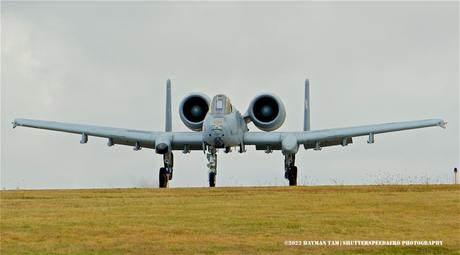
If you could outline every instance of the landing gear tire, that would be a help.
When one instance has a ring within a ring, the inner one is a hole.
[[[297,168],[296,166],[292,166],[291,168],[290,166],[289,172],[287,173],[288,177],[287,175],[289,182],[289,186],[296,186],[297,184]]]
[[[167,171],[168,170],[164,167],[161,167],[159,173],[159,188],[166,188],[168,184],[169,177]]]
[[[216,179],[216,173],[212,172],[210,172],[209,175],[209,186],[211,187],[215,187]]]

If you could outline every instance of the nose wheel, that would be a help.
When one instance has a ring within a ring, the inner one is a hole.
[[[210,172],[209,175],[209,186],[211,187],[215,187],[216,177],[216,173],[214,172]]]

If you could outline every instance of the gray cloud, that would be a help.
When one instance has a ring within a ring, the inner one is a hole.
[[[2,2],[1,151],[1,186],[7,188],[127,187],[156,185],[158,169],[163,160],[151,150],[133,152],[131,148],[119,146],[106,148],[105,140],[94,138],[85,146],[78,144],[79,136],[19,128],[13,131],[10,124],[12,119],[21,117],[161,131],[164,127],[164,83],[167,78],[173,79],[173,111],[177,113],[178,102],[189,92],[201,91],[211,96],[218,93],[226,93],[238,109],[244,111],[252,98],[259,93],[267,91],[279,94],[287,107],[287,120],[281,131],[301,130],[302,125],[302,105],[303,79],[311,78],[312,129],[440,117],[450,122],[447,131],[435,128],[379,135],[375,145],[367,145],[364,137],[348,147],[327,148],[320,152],[302,151],[297,156],[301,184],[330,184],[336,182],[348,184],[372,183],[382,174],[426,177],[433,181],[450,182],[452,168],[459,163],[459,153],[458,2],[407,2],[403,3],[361,2],[219,2],[215,3],[197,2],[99,2],[95,3],[55,2]],[[269,155],[249,149],[247,154],[219,154],[218,185],[283,185],[283,158],[280,152]],[[206,159],[200,151],[185,155],[178,152],[175,158],[175,178],[170,186],[207,186]],[[174,131],[187,131],[176,114],[173,121]]]

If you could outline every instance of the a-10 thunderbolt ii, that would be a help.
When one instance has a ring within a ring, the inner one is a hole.
[[[242,114],[234,108],[227,96],[221,94],[214,96],[212,100],[203,93],[193,93],[185,97],[180,103],[179,114],[182,121],[192,132],[173,132],[171,118],[171,83],[168,79],[166,86],[166,116],[165,131],[157,132],[67,123],[25,119],[15,119],[12,127],[21,126],[80,134],[82,144],[87,142],[89,136],[108,138],[108,147],[116,144],[132,146],[135,151],[145,148],[155,149],[155,153],[163,155],[164,166],[159,169],[159,188],[168,187],[168,181],[172,179],[174,162],[173,151],[178,150],[188,153],[192,150],[201,150],[207,155],[209,174],[209,186],[214,187],[216,182],[217,164],[217,151],[222,150],[226,153],[232,152],[232,148],[237,148],[239,153],[246,152],[245,146],[255,146],[256,150],[263,150],[268,154],[275,150],[280,150],[284,156],[284,175],[291,187],[297,185],[297,168],[295,164],[295,156],[301,145],[306,149],[321,150],[322,147],[339,145],[344,146],[352,143],[352,137],[368,136],[368,143],[374,143],[374,134],[436,126],[445,128],[446,122],[441,119],[432,119],[359,126],[319,130],[310,130],[309,81],[305,80],[304,123],[303,131],[295,132],[270,132],[280,128],[286,117],[285,108],[280,98],[272,94],[266,93],[256,96],[250,103],[246,113]],[[251,122],[263,132],[249,132],[248,125]]]

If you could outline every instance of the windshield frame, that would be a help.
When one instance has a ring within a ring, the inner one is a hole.
[[[217,95],[212,99],[210,110],[211,110],[211,114],[228,114],[232,112],[232,106],[227,96],[223,95]]]

